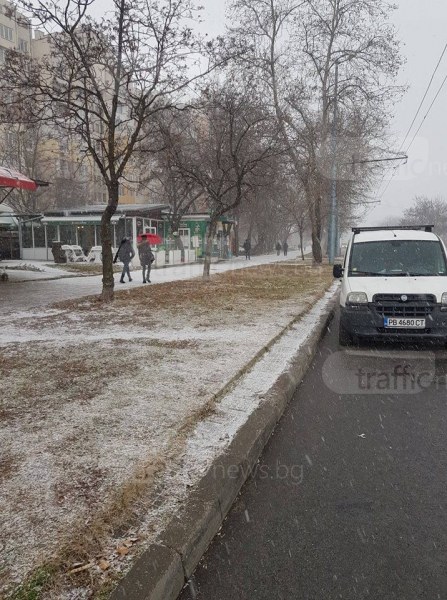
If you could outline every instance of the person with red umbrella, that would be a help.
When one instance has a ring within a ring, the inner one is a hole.
[[[151,249],[150,243],[148,239],[148,234],[142,234],[140,237],[141,241],[138,245],[138,250],[140,262],[142,267],[143,283],[151,283],[150,278],[151,264],[156,259]]]

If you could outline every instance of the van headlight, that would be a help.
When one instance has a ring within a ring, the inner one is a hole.
[[[350,304],[364,304],[368,303],[368,299],[366,293],[362,292],[352,292],[348,294],[347,299],[347,303]],[[447,309],[447,305],[446,303],[446,307]]]
[[[443,311],[447,311],[447,292],[446,292],[442,294],[441,299],[441,310]]]

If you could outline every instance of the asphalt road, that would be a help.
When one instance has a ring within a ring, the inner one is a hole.
[[[447,353],[444,349],[384,347],[376,349],[366,347],[341,352],[338,346],[335,325],[321,343],[320,351],[268,445],[254,474],[246,484],[223,526],[180,598],[184,600],[280,600],[443,599],[447,599],[447,386],[444,381],[447,370]]]

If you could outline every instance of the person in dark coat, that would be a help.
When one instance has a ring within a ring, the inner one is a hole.
[[[282,246],[283,248],[284,256],[287,256],[288,249],[288,245],[287,241],[284,241]]]
[[[277,242],[275,247],[277,252],[277,256],[279,256],[281,251],[281,244],[279,241]]]
[[[115,257],[114,262],[116,263],[118,259],[123,263],[123,268],[120,280],[121,283],[124,283],[124,278],[125,274],[127,274],[129,282],[133,280],[130,275],[130,270],[129,266],[131,261],[135,255],[135,253],[131,243],[130,238],[123,238],[120,245]]]
[[[151,247],[146,235],[141,235],[141,241],[138,246],[139,259],[142,267],[143,283],[151,283],[150,278],[151,264],[156,259],[151,249]]]
[[[247,238],[244,243],[243,246],[245,253],[246,260],[250,260],[251,256],[250,257],[251,251],[251,244],[248,238]]]

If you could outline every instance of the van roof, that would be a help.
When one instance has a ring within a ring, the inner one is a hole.
[[[385,230],[363,231],[354,235],[353,240],[354,243],[370,242],[375,241],[400,240],[409,240],[432,241],[438,241],[439,239],[437,235],[433,233],[417,230],[401,230],[397,229],[395,230]]]

